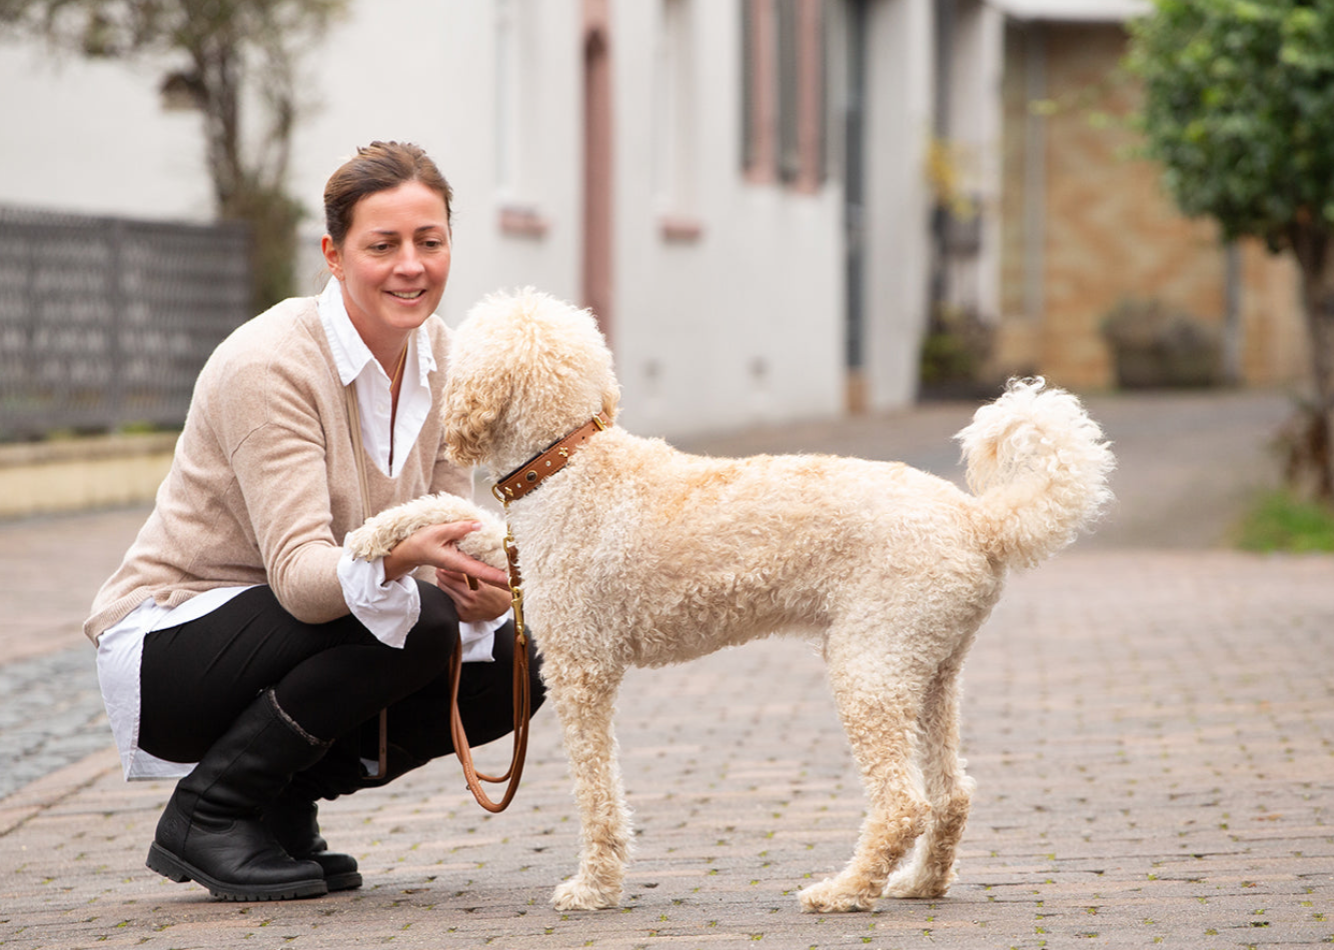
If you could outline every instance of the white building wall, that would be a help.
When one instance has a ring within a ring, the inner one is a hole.
[[[301,271],[320,274],[319,239],[323,232],[322,192],[327,176],[359,146],[376,139],[406,140],[422,145],[435,160],[454,190],[454,256],[441,315],[454,324],[487,292],[529,284],[569,299],[577,299],[579,266],[580,59],[577,0],[493,0],[489,2],[422,0],[364,0],[355,4],[351,18],[336,28],[311,61],[324,105],[299,128],[294,152],[293,189],[314,213],[302,231],[310,262]],[[519,157],[517,181],[503,181],[498,146],[499,93],[507,81],[518,86],[512,99],[523,106],[509,150]],[[520,206],[538,213],[549,227],[541,238],[503,233],[498,224],[502,208]],[[515,55],[502,78],[495,53],[503,15],[508,17]],[[402,52],[404,24],[411,24],[410,52]]]
[[[979,263],[978,292],[980,313],[988,320],[999,321],[1001,314],[1001,208],[1003,141],[1002,85],[1004,57],[1004,15],[989,6],[983,6],[978,13],[972,48],[978,60],[978,81],[971,104],[978,130],[978,191],[982,197],[981,210],[983,217],[981,254]]]
[[[214,203],[205,167],[201,119],[195,111],[163,111],[158,91],[163,70],[159,65],[91,61],[69,54],[58,54],[42,43],[22,43],[0,39],[0,204],[79,213],[194,222],[212,221]]]
[[[1002,136],[1001,90],[1004,17],[998,10],[980,0],[969,0],[956,6],[954,44],[950,58],[948,137],[961,189],[975,204],[973,211],[980,219],[980,247],[977,255],[953,260],[948,280],[948,303],[976,312],[984,321],[994,322],[1000,317],[1000,219]]]
[[[626,424],[640,433],[672,435],[841,414],[845,398],[841,182],[837,160],[815,194],[746,182],[741,169],[741,22],[737,4],[705,0],[611,0],[611,55],[614,78],[614,339]],[[294,136],[290,187],[312,214],[303,225],[302,291],[320,286],[321,193],[327,176],[360,145],[378,137],[416,141],[434,157],[455,189],[455,255],[442,315],[455,324],[475,301],[493,289],[532,285],[572,301],[580,298],[582,240],[582,0],[361,0],[304,61],[308,111]],[[72,57],[55,62],[43,46],[0,43],[0,203],[155,218],[209,220],[213,211],[198,114],[162,111],[157,92],[162,70],[151,64],[91,63]],[[870,152],[872,219],[870,238],[869,361],[873,409],[900,406],[912,399],[925,286],[925,203],[920,164],[929,123],[930,0],[875,0]],[[655,124],[665,111],[661,81],[663,9],[668,2],[688,12],[688,78],[677,88],[690,102],[668,139]],[[505,231],[498,222],[504,208],[526,212],[545,229],[539,236]],[[664,215],[695,220],[699,238],[682,241],[663,236]],[[496,55],[504,23],[516,29],[508,67]],[[661,151],[665,140],[682,163],[680,175],[664,174]]]
[[[799,194],[778,184],[755,185],[744,181],[741,158],[740,17],[736,4],[688,0],[693,42],[693,120],[684,131],[693,192],[674,205],[655,190],[655,64],[661,60],[641,52],[655,49],[663,1],[622,0],[613,6],[613,60],[616,78],[616,255],[617,320],[614,332],[626,423],[637,431],[670,434],[839,415],[843,399],[842,338],[841,195],[836,174],[816,194]],[[662,236],[663,215],[694,220],[701,229],[697,241],[673,241]]]

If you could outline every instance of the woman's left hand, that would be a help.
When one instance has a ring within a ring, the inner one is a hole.
[[[437,568],[436,573],[437,586],[453,599],[460,621],[475,622],[493,620],[503,615],[511,606],[511,596],[508,588],[499,588],[487,583],[477,583],[475,588],[468,583],[467,576],[462,573]]]

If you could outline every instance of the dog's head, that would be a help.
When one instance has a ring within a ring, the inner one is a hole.
[[[488,296],[474,307],[454,335],[449,354],[443,408],[444,435],[450,459],[462,465],[484,464],[495,473],[507,472],[601,412],[613,420],[620,395],[609,350],[592,314],[548,295],[528,289],[513,294],[499,293]]]

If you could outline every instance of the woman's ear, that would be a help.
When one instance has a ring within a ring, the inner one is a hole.
[[[329,271],[336,280],[343,281],[343,269],[340,251],[329,235],[325,234],[321,241],[321,249]]]

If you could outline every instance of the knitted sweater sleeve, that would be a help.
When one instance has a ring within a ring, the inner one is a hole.
[[[270,585],[281,605],[299,621],[321,624],[349,613],[337,574],[341,550],[334,537],[328,448],[317,401],[312,391],[277,364],[244,366],[218,396],[218,417],[225,420],[236,496],[229,507],[252,535]]]

